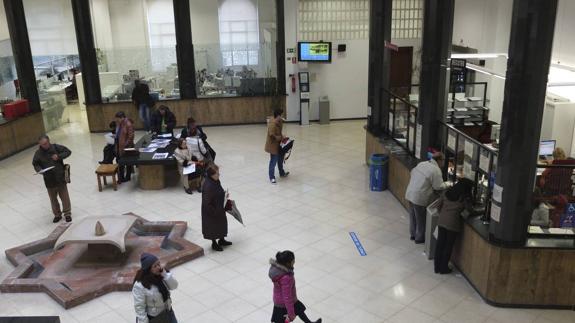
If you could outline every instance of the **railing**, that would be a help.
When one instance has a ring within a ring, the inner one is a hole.
[[[440,121],[442,137],[442,150],[446,157],[446,162],[443,166],[444,173],[450,181],[454,181],[458,178],[468,178],[475,182],[473,193],[474,206],[484,210],[483,220],[488,222],[490,212],[492,191],[494,183],[497,166],[497,148],[492,145],[483,144],[457,129],[453,126]]]
[[[408,101],[390,90],[384,89],[385,93],[389,96],[389,101],[390,105],[388,119],[388,123],[386,126],[386,131],[398,145],[405,149],[411,156],[415,156],[418,133],[417,121],[418,113],[418,107]]]

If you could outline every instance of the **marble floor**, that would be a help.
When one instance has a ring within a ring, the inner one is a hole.
[[[223,322],[270,322],[272,285],[267,275],[269,259],[279,250],[290,249],[295,252],[298,296],[307,306],[310,318],[323,317],[324,322],[403,322],[407,323],[444,322],[527,322],[548,323],[575,322],[575,312],[569,311],[495,308],[485,304],[461,275],[440,276],[433,274],[432,264],[422,252],[423,246],[412,244],[407,235],[407,212],[389,192],[377,193],[368,191],[368,172],[364,163],[365,135],[362,121],[336,122],[329,125],[303,127],[293,124],[286,125],[284,133],[296,139],[295,150],[286,167],[292,174],[273,187],[267,179],[268,156],[263,151],[266,128],[262,125],[215,127],[204,128],[217,154],[217,162],[221,166],[222,182],[244,214],[246,228],[230,220],[229,239],[235,244],[221,253],[212,252],[209,241],[202,239],[200,214],[201,198],[200,194],[186,195],[180,186],[158,191],[140,191],[134,181],[122,184],[117,193],[110,189],[98,193],[94,171],[104,143],[103,134],[91,134],[87,131],[85,112],[71,111],[70,123],[51,133],[52,141],[68,146],[73,152],[71,157],[72,183],[69,187],[74,218],[131,211],[152,220],[186,220],[189,224],[187,238],[205,248],[205,257],[172,269],[181,285],[173,292],[174,308],[180,322],[216,323]],[[48,197],[41,178],[33,175],[31,161],[34,149],[30,149],[0,162],[0,250],[43,237],[53,230]],[[60,315],[62,322],[116,323],[136,321],[130,292],[116,292],[66,311],[45,294],[0,294],[0,316],[21,315]],[[356,232],[367,253],[364,258],[359,255],[348,233]],[[14,268],[2,255],[0,261],[0,279]]]

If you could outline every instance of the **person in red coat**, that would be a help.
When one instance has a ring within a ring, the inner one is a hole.
[[[295,280],[293,268],[295,263],[295,256],[292,251],[286,250],[287,251],[278,252],[275,259],[270,259],[270,263],[269,276],[274,285],[273,294],[273,299],[274,307],[272,315],[271,322],[276,323],[282,323],[294,321],[297,315],[304,323],[322,323],[321,318],[316,321],[311,321],[305,313],[306,308],[304,304],[298,300],[297,296]]]
[[[225,240],[228,232],[228,227],[225,206],[226,193],[221,185],[219,178],[220,178],[219,167],[213,163],[206,170],[207,176],[204,182],[202,190],[202,232],[205,239],[212,240],[212,249],[216,251],[223,251],[224,246],[232,245],[232,243]]]

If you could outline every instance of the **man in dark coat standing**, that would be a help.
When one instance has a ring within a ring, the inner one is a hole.
[[[206,169],[207,176],[204,182],[202,192],[202,232],[205,239],[212,240],[212,249],[218,251],[223,251],[222,247],[232,245],[232,243],[225,240],[228,232],[228,226],[225,207],[226,193],[222,187],[219,178],[219,168],[214,163]]]
[[[71,151],[66,146],[55,144],[51,144],[48,136],[44,135],[38,138],[39,149],[34,154],[32,163],[36,172],[42,174],[45,183],[51,203],[52,210],[54,217],[53,222],[56,223],[60,221],[63,214],[67,222],[72,221],[71,214],[71,205],[65,175],[65,168],[63,160],[71,155]],[[58,195],[62,203],[62,209],[58,200]]]

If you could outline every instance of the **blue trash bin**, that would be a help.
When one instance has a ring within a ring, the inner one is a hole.
[[[388,155],[384,154],[372,154],[369,161],[370,171],[370,191],[383,191],[387,189],[388,179]]]

